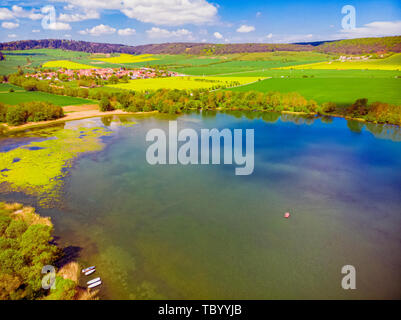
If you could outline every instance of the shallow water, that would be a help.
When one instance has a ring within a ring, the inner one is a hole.
[[[97,271],[94,275],[101,277],[104,283],[100,293],[103,298],[120,299],[252,299],[401,298],[401,136],[399,128],[374,125],[368,127],[341,119],[315,119],[269,114],[228,114],[205,113],[184,115],[177,118],[179,128],[255,129],[255,170],[251,176],[235,176],[232,165],[176,165],[154,166],[147,164],[145,134],[152,128],[164,128],[167,132],[169,116],[135,118],[119,117],[124,121],[135,120],[136,124],[125,126],[107,119],[79,120],[67,125],[105,126],[113,132],[102,140],[105,145],[102,151],[79,155],[65,179],[62,199],[51,208],[37,208],[41,214],[51,216],[59,244],[70,247],[84,265],[97,265]],[[352,264],[356,269],[356,290],[343,290],[341,286],[341,267]],[[0,195],[0,200],[14,200],[36,205],[36,198],[23,193],[5,192]],[[0,140],[0,151],[17,143],[26,144],[28,138],[15,137]],[[283,213],[291,211],[291,219],[283,219]],[[30,132],[30,140],[36,135]]]

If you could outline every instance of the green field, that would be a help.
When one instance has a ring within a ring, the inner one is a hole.
[[[130,83],[125,83],[110,85],[108,87],[120,89],[143,91],[147,90],[170,89],[178,89],[182,90],[191,89],[206,89],[213,88],[216,86],[223,85],[230,86],[234,82],[238,82],[237,86],[255,82],[262,78],[256,77],[169,77],[167,78],[141,79],[128,81]]]
[[[363,70],[401,70],[401,54],[396,54],[384,59],[371,59],[364,61],[350,60],[352,61],[335,61],[314,63],[308,64],[304,64],[292,67],[281,67],[286,69],[290,68],[299,69],[320,69],[333,70],[331,69],[340,70],[348,70],[352,69]]]
[[[68,51],[57,49],[34,49],[30,50],[2,51],[5,56],[6,60],[0,61],[0,75],[5,75],[17,72],[20,66],[23,70],[28,72],[32,72],[34,67],[38,67],[43,64],[49,61],[64,59],[74,60],[78,62],[81,59],[85,59],[91,55],[88,53],[82,52]]]
[[[387,58],[362,61],[339,62],[334,60],[339,56],[313,52],[274,52],[234,54],[217,56],[209,55],[198,56],[188,55],[144,55],[138,56],[121,54],[98,55],[81,52],[65,51],[57,49],[37,49],[21,51],[4,52],[7,61],[0,62],[0,74],[7,74],[18,71],[18,66],[24,66],[25,71],[32,71],[34,67],[41,65],[52,67],[83,68],[128,67],[134,68],[146,66],[152,66],[198,77],[205,76],[227,81],[238,81],[242,84],[251,83],[231,90],[248,91],[253,90],[265,92],[271,91],[290,92],[297,92],[309,99],[313,99],[320,103],[331,101],[341,104],[349,104],[360,98],[368,98],[370,102],[377,101],[401,104],[401,70],[401,54],[394,54]],[[189,89],[194,88],[212,88],[220,84],[174,78],[165,79],[146,79],[91,89],[93,91],[113,92],[123,90],[147,90],[165,88]],[[8,103],[16,103],[33,100],[50,100],[59,105],[67,105],[89,103],[85,99],[63,97],[37,92],[24,92],[21,88],[13,87],[16,92],[8,94],[10,86],[6,84],[0,84],[0,101]],[[77,86],[72,82],[67,82],[64,86]],[[256,82],[259,78],[272,78],[267,80]],[[321,69],[321,65],[325,67],[331,69]],[[339,63],[343,68],[336,68]]]
[[[230,89],[237,91],[247,91],[252,90],[264,92],[274,91],[285,92],[297,92],[309,99],[313,99],[319,103],[330,102],[334,102],[338,104],[352,104],[356,99],[363,98],[368,98],[370,102],[378,101],[401,105],[401,79],[389,78],[271,78],[256,83],[241,87]]]
[[[43,92],[33,91],[29,92],[25,91],[21,88],[18,89],[23,91],[21,92],[17,91],[12,93],[4,92],[0,93],[0,102],[6,104],[11,105],[15,105],[21,103],[35,101],[44,101],[52,103],[58,106],[78,105],[87,104],[93,104],[94,102],[90,100],[74,97],[55,95]]]

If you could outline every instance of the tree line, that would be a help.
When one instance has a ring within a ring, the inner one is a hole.
[[[334,115],[349,118],[358,118],[377,123],[401,124],[401,107],[390,104],[379,102],[368,104],[368,100],[363,98],[348,106],[338,105],[332,102],[320,104],[311,99],[307,99],[296,92],[283,93],[279,92],[271,92],[265,93],[253,91],[245,92],[240,92],[225,90],[208,91],[207,89],[182,90],[162,89],[142,92],[132,91],[109,92],[102,90],[96,90],[84,88],[62,87],[55,86],[51,82],[24,77],[23,75],[14,74],[9,76],[8,81],[13,84],[20,86],[29,91],[42,91],[54,94],[93,99],[100,101],[100,110],[105,111],[120,109],[131,112],[154,111],[173,114],[191,110],[227,110],[295,112],[324,115]]]

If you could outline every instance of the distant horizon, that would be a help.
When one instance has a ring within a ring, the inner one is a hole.
[[[28,41],[33,41],[56,40],[63,41],[84,42],[101,44],[105,44],[127,46],[131,47],[142,46],[158,45],[173,44],[189,44],[194,45],[192,44],[201,45],[222,45],[217,43],[210,42],[204,43],[200,42],[180,41],[171,42],[155,43],[135,44],[129,45],[121,43],[111,42],[107,42],[84,40],[67,39],[57,38],[43,38],[41,39],[28,39],[20,40],[0,41],[1,44]],[[363,37],[348,39],[343,38],[343,39],[326,40],[316,41],[295,42],[283,43],[267,43],[269,42],[263,43],[254,42],[232,43],[228,43],[222,44],[225,45],[242,45],[247,44],[270,45],[282,45],[286,44],[293,45],[306,45],[314,43],[319,43],[321,44],[327,42],[333,42],[345,40],[353,40],[357,39],[374,38],[397,37],[401,36],[401,35],[387,36]]]
[[[380,2],[369,0],[364,1],[358,0],[348,3],[341,1],[329,1],[321,2],[314,0],[302,1],[288,0],[277,2],[271,2],[252,0],[242,3],[225,0],[179,0],[169,3],[164,0],[155,0],[150,3],[145,0],[108,1],[94,0],[87,2],[76,0],[49,0],[28,2],[12,0],[0,0],[0,23],[2,30],[0,42],[46,39],[61,39],[93,42],[110,43],[119,43],[130,46],[181,42],[222,44],[257,43],[287,44],[371,37],[393,36],[401,34],[401,2],[394,0],[385,0]],[[345,27],[344,22],[352,23]]]

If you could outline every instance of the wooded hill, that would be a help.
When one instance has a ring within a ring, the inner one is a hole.
[[[146,54],[191,54],[195,55],[206,54],[215,54],[213,55],[254,52],[291,51],[318,51],[328,53],[361,54],[383,52],[401,52],[401,36],[394,36],[392,37],[370,38],[364,38],[323,42],[319,45],[313,44],[260,44],[256,43],[234,44],[215,44],[185,43],[170,43],[130,46],[119,44],[98,43],[92,42],[68,40],[49,39],[37,40],[26,40],[0,43],[0,50],[19,50],[49,48],[76,51],[81,51],[91,53],[113,53]]]

